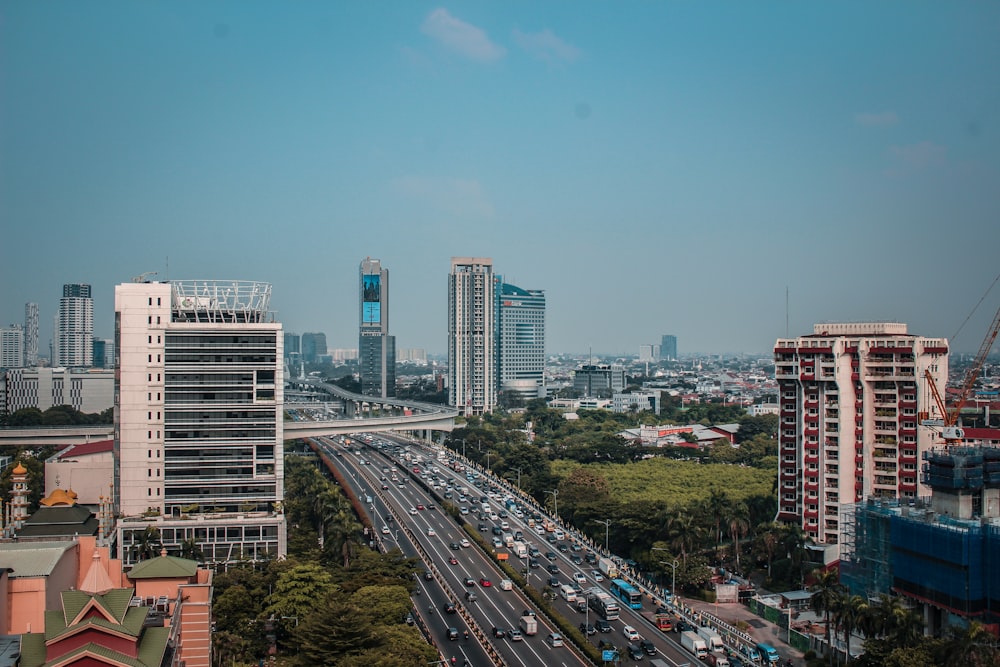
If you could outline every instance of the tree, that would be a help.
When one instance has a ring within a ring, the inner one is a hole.
[[[733,541],[734,545],[733,550],[736,563],[736,570],[740,572],[740,538],[748,532],[750,524],[747,518],[748,509],[745,503],[735,503],[729,506],[729,514],[727,518],[729,534]]]
[[[855,630],[858,629],[861,620],[867,612],[868,602],[865,598],[859,595],[853,595],[842,599],[839,609],[839,626],[842,631],[843,629],[845,646],[847,646],[847,660],[850,661],[850,644],[851,638]]]
[[[135,535],[135,541],[130,548],[137,561],[141,561],[159,556],[162,549],[162,544],[160,532],[155,526],[147,526],[145,530]]]
[[[821,572],[811,590],[813,594],[810,601],[811,608],[818,613],[824,614],[826,625],[826,638],[827,646],[830,647],[829,654],[830,665],[833,665],[833,654],[831,638],[832,623],[831,616],[836,610],[845,589],[839,581],[839,571],[832,569]]]
[[[266,600],[265,614],[276,617],[295,617],[301,620],[314,611],[318,601],[330,594],[335,588],[331,574],[321,565],[313,563],[296,564],[278,576],[272,592]]]

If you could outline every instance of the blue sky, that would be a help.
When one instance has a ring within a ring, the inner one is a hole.
[[[785,331],[785,295],[788,288],[790,334],[808,333],[814,321],[904,320],[916,334],[952,337],[1000,269],[1000,3],[888,2],[827,3],[599,2],[20,2],[2,1],[0,16],[0,323],[19,322],[26,300],[40,303],[44,350],[63,282],[90,282],[95,288],[95,334],[113,335],[113,286],[149,270],[170,278],[256,279],[274,283],[272,304],[289,331],[325,331],[331,347],[356,347],[358,264],[369,255],[390,269],[390,327],[399,347],[446,350],[446,277],[451,256],[490,256],[509,282],[548,293],[548,350],[630,353],[670,332],[684,352],[766,352]],[[997,287],[954,342],[959,351],[975,351],[1000,301]]]

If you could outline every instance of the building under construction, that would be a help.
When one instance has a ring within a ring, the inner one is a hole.
[[[927,632],[934,634],[947,625],[963,625],[975,619],[996,634],[1000,631],[1000,447],[973,447],[957,446],[924,452],[921,479],[932,488],[932,498],[915,500],[873,499],[845,508],[842,520],[844,531],[841,560],[841,580],[851,593],[871,598],[892,591],[903,595],[923,611]]]

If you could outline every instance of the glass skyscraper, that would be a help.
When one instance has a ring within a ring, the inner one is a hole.
[[[388,270],[383,268],[378,259],[367,258],[360,263],[359,288],[360,292],[359,339],[359,354],[362,394],[370,396],[383,397],[395,396],[396,375],[395,370],[395,337],[388,334]]]
[[[545,397],[544,379],[545,357],[545,296],[543,290],[528,290],[503,282],[502,277],[497,276],[497,351],[498,369],[497,373],[499,389],[510,401],[515,395],[520,402]]]

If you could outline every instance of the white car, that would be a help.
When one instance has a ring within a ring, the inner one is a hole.
[[[460,543],[463,548],[467,548],[471,547],[471,544],[468,539],[464,538],[463,538]]]
[[[623,633],[629,641],[639,641],[641,638],[639,634],[635,628],[629,625],[625,625],[623,628]]]
[[[386,535],[389,535],[391,532],[388,526],[383,526],[383,528],[381,530],[382,533]]]
[[[587,582],[585,575],[579,572],[573,574],[573,580],[582,585]]]
[[[427,535],[430,536],[436,536],[436,533],[433,528],[428,528],[427,531]]]
[[[415,507],[411,507],[408,512],[412,515],[416,515],[417,513],[417,511]]]
[[[600,582],[604,580],[604,577],[602,573],[598,570],[593,570],[592,572],[591,570],[591,575],[594,579],[595,581]]]

